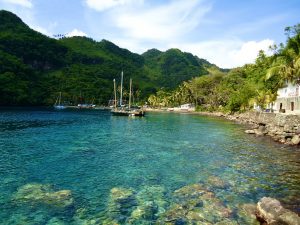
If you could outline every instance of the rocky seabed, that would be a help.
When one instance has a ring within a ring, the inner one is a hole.
[[[116,187],[111,189],[105,211],[93,214],[86,209],[81,204],[77,204],[70,190],[55,190],[51,185],[39,184],[27,184],[19,188],[12,198],[13,203],[30,209],[31,215],[13,214],[8,224],[33,224],[60,225],[71,224],[94,225],[98,224],[107,225],[119,225],[123,224],[142,225],[241,225],[300,225],[300,218],[296,213],[284,208],[278,200],[267,197],[262,198],[257,204],[241,204],[233,208],[222,201],[212,189],[219,189],[226,188],[227,184],[218,177],[211,177],[208,182],[215,187],[197,183],[184,186],[168,194],[162,186],[145,186],[139,191],[130,188]],[[45,207],[51,210],[53,215],[47,218],[43,217],[39,210]],[[63,217],[68,215],[68,221]]]

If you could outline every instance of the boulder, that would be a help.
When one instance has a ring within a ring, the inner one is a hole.
[[[245,133],[250,134],[255,134],[255,131],[253,130],[245,130]]]
[[[280,215],[284,213],[284,209],[281,205],[279,201],[275,199],[267,197],[263,197],[257,204],[257,217],[260,218],[268,224],[276,224],[276,222],[278,219]]]
[[[291,140],[292,144],[294,145],[298,145],[300,143],[300,139],[299,135],[294,135],[292,139]]]
[[[300,217],[295,213],[291,211],[284,208],[279,201],[273,198],[265,197],[263,197],[257,204],[257,214],[256,214],[259,220],[264,222],[268,224],[269,225],[300,225]]]
[[[266,127],[267,126],[259,126],[258,130],[257,128],[258,133],[263,135],[268,133],[268,131]]]

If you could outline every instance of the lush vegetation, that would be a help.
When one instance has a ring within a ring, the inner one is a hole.
[[[260,51],[258,56],[254,64],[248,64],[242,67],[233,69],[228,72],[222,72],[211,67],[208,75],[194,78],[188,81],[184,81],[179,87],[172,91],[168,91],[163,89],[159,90],[155,95],[151,95],[148,100],[151,106],[158,107],[168,107],[177,106],[183,103],[193,103],[197,106],[198,110],[211,111],[221,111],[230,112],[247,110],[251,108],[255,103],[263,108],[276,99],[277,90],[284,85],[287,80],[294,82],[299,82],[300,78],[300,24],[285,29],[287,36],[287,40],[286,45],[280,44],[280,46],[270,46],[274,53],[272,56],[266,56],[264,52]]]
[[[112,96],[113,86],[112,80],[116,78],[119,84],[120,74],[124,69],[125,79],[124,84],[129,85],[129,78],[133,78],[133,86],[136,99],[141,101],[147,99],[149,95],[154,93],[162,88],[169,91],[175,88],[182,82],[208,73],[209,69],[215,66],[206,61],[188,53],[184,53],[174,48],[163,53],[157,50],[149,50],[141,56],[121,48],[106,40],[97,42],[89,38],[81,37],[66,38],[58,40],[50,38],[31,29],[15,15],[7,11],[1,10],[0,15],[0,105],[49,105],[53,104],[59,92],[62,92],[63,99],[75,103],[82,101],[100,104],[106,104]]]
[[[120,73],[123,69],[125,73],[125,89],[129,82],[129,78],[133,78],[133,82],[135,98],[141,101],[147,100],[152,107],[168,107],[177,106],[184,103],[194,103],[199,110],[212,111],[237,111],[246,110],[252,107],[254,102],[262,107],[276,99],[276,91],[288,80],[299,83],[300,73],[300,25],[286,28],[287,41],[285,45],[271,46],[274,54],[268,57],[262,50],[259,54],[254,64],[249,64],[229,71],[220,69],[214,65],[189,53],[185,53],[177,49],[171,49],[165,52],[154,49],[149,50],[141,55],[125,50],[106,40],[98,42],[86,37],[75,37],[56,40],[43,35],[31,29],[15,15],[7,11],[1,10],[0,16],[0,105],[52,105],[60,91],[63,95],[63,99],[75,104],[81,101],[105,104],[112,98],[113,85],[112,81],[115,77],[119,83]]]

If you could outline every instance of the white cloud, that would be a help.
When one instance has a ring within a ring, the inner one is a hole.
[[[254,41],[245,42],[239,49],[235,49],[233,50],[229,53],[229,57],[233,59],[239,66],[241,66],[247,63],[253,63],[254,61],[257,57],[260,50],[264,50],[268,55],[270,53],[269,48],[269,46],[273,45],[275,43],[274,41],[269,39],[266,39],[258,42]]]
[[[32,0],[0,0],[3,2],[9,4],[17,5],[28,8],[32,8],[33,6],[32,2],[30,1]]]
[[[143,3],[143,0],[86,0],[86,2],[87,6],[93,9],[98,11],[102,11],[110,9],[118,6],[122,6],[134,4],[138,4]]]
[[[176,47],[181,49],[184,51],[190,52],[196,55],[201,58],[204,58],[220,67],[225,68],[232,68],[242,66],[247,63],[253,63],[257,57],[259,50],[264,50],[268,54],[272,54],[269,51],[269,46],[275,43],[274,40],[267,39],[260,41],[252,41],[244,42],[240,40],[231,40],[209,41],[196,43],[184,44],[173,44],[169,47]]]
[[[81,36],[87,36],[87,34],[82,31],[81,31],[77,29],[73,29],[72,31],[66,34],[66,37]]]
[[[171,3],[149,8],[145,7],[141,8],[135,8],[123,10],[121,9],[115,12],[113,16],[116,26],[124,31],[124,35],[131,38],[158,41],[167,41],[174,40],[197,27],[206,13],[211,9],[210,5],[203,4],[204,1],[200,0],[191,0],[187,1],[171,1]]]

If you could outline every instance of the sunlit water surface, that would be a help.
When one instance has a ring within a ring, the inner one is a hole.
[[[63,111],[56,111],[49,109],[1,109],[0,115],[0,224],[82,224],[105,220],[111,188],[127,188],[138,193],[150,187],[159,187],[163,190],[165,212],[172,204],[172,194],[175,190],[187,185],[200,184],[212,191],[223,204],[232,209],[231,219],[239,220],[236,210],[243,204],[255,203],[263,196],[275,197],[282,201],[286,207],[299,212],[300,196],[300,149],[283,146],[275,143],[267,138],[259,138],[245,134],[242,126],[220,119],[194,115],[163,113],[148,113],[145,118],[112,117],[109,111],[94,110],[84,111],[69,110]],[[44,199],[20,197],[20,190],[27,185],[50,185],[53,191],[71,190],[72,202],[68,207],[50,205],[54,202],[43,203]],[[160,214],[150,220],[146,218],[134,224],[154,224]],[[221,188],[214,182],[208,183],[209,180],[216,180],[222,183]],[[125,215],[119,223],[129,223]]]

